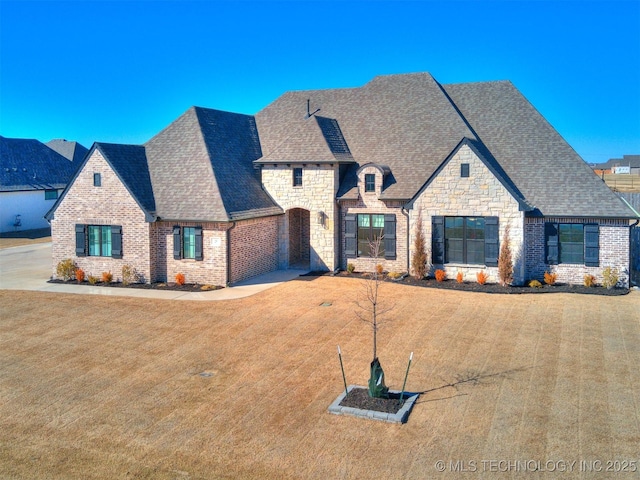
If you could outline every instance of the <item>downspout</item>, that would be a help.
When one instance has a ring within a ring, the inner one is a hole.
[[[409,212],[405,209],[405,205],[401,209],[402,214],[406,216],[407,222],[407,233],[406,242],[407,242],[406,249],[407,253],[406,257],[407,273],[408,276],[410,273],[410,217]]]
[[[229,287],[231,283],[231,230],[236,227],[236,222],[232,220],[231,226],[226,232],[227,241],[226,242],[227,253],[226,264],[226,286]]]
[[[630,268],[629,269],[629,286],[631,286],[631,272],[632,268],[631,259],[632,252],[631,249],[631,233],[634,227],[636,227],[640,222],[640,213],[634,209],[634,207],[622,196],[618,196],[634,213],[637,217],[634,223],[629,225],[629,256],[628,264]]]

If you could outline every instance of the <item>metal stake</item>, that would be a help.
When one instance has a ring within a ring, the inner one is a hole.
[[[400,399],[401,403],[404,403],[404,392],[408,375],[413,356],[413,352],[411,352],[405,376],[404,382],[402,388]]]
[[[340,361],[340,363],[343,379],[345,391],[345,397],[348,393],[346,380],[343,364],[340,347],[339,344],[337,348]]]

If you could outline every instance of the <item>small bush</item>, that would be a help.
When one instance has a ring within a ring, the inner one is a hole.
[[[557,273],[553,273],[545,272],[544,275],[544,282],[548,285],[553,285],[556,283],[558,274]]]
[[[75,276],[76,280],[78,283],[82,283],[83,282],[85,277],[85,273],[82,269],[78,268],[75,271]]]
[[[603,279],[602,283],[603,287],[609,289],[613,289],[617,285],[619,278],[617,269],[610,267],[606,267],[603,272]]]
[[[532,288],[542,288],[542,284],[540,281],[533,279],[535,280],[531,280],[528,285]]]
[[[381,264],[377,264],[376,267],[376,273],[379,274],[383,274],[384,268],[383,270],[383,266]]]
[[[201,291],[206,291],[217,290],[217,288],[215,285],[211,285],[207,284],[206,285],[202,285],[200,288]]]
[[[457,274],[456,279],[457,283],[462,284],[464,280],[464,276],[461,270]]]
[[[111,272],[102,272],[101,278],[103,283],[107,283],[107,284],[112,282],[113,276]]]
[[[175,277],[175,280],[178,285],[184,285],[185,283],[185,275],[181,273],[177,273]]]
[[[437,269],[435,272],[435,277],[438,282],[443,282],[446,278],[446,273],[445,271],[441,269]]]
[[[351,274],[355,271],[355,264],[351,263],[348,263],[347,266],[347,271],[350,275]]]
[[[401,277],[402,275],[402,273],[393,271],[388,273],[387,276],[388,277],[392,279],[397,279]]]
[[[61,261],[57,264],[56,269],[56,273],[58,277],[63,279],[64,281],[68,281],[72,279],[75,274],[77,267],[75,263],[72,259],[68,258]]]
[[[585,287],[594,287],[595,285],[595,276],[594,276],[590,274],[585,274],[583,282]]]
[[[488,279],[488,275],[483,271],[481,271],[476,274],[477,280],[477,281],[480,285],[484,285],[487,281]]]
[[[130,284],[139,282],[139,275],[136,271],[134,267],[128,264],[122,265],[122,283],[126,286]]]
[[[89,275],[88,278],[88,282],[92,285],[94,285],[98,283],[99,282],[99,278],[95,276],[91,275]]]

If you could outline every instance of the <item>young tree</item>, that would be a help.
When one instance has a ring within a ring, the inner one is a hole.
[[[421,214],[419,212],[415,227],[414,250],[412,256],[412,264],[414,276],[417,280],[422,280],[425,276],[427,272],[427,254]]]
[[[507,222],[504,233],[498,261],[498,272],[501,285],[506,286],[513,282],[513,261],[510,246],[510,226]]]
[[[376,266],[369,276],[363,283],[363,294],[357,299],[356,304],[359,309],[355,312],[357,317],[361,320],[371,325],[373,337],[373,359],[371,363],[369,385],[369,395],[372,397],[386,397],[388,390],[384,383],[384,373],[377,357],[377,334],[381,324],[380,317],[392,310],[392,306],[385,305],[380,300],[380,288],[384,280],[382,271]],[[369,242],[371,257],[378,259],[381,248],[382,240],[382,235]]]

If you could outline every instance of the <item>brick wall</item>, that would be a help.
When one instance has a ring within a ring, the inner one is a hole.
[[[279,217],[273,216],[239,222],[230,230],[231,248],[231,283],[237,282],[261,274],[273,271],[278,269],[278,233]]]
[[[56,265],[63,259],[71,258],[89,275],[100,277],[102,272],[111,271],[115,281],[121,280],[122,265],[132,265],[146,282],[153,277],[150,259],[151,255],[149,242],[150,228],[141,209],[98,150],[94,150],[93,154],[68,190],[64,198],[59,205],[51,222],[52,236],[52,273],[55,278]],[[79,257],[75,255],[75,224],[100,225],[122,225],[122,239],[123,259],[93,256]],[[93,187],[93,173],[101,173],[101,187]]]
[[[558,274],[558,282],[576,284],[583,284],[584,276],[588,274],[595,276],[597,283],[602,283],[602,272],[607,267],[616,268],[619,274],[619,281],[621,285],[629,287],[629,221],[611,219],[550,218],[527,218],[525,222],[526,264],[528,279],[543,279],[545,271]],[[597,223],[599,227],[599,267],[592,267],[569,264],[547,265],[545,257],[545,222],[572,223]]]
[[[428,251],[428,261],[432,272],[437,268],[443,268],[447,273],[448,278],[455,278],[459,270],[463,273],[465,281],[476,281],[476,273],[482,270],[489,275],[489,282],[499,282],[498,268],[481,265],[461,265],[455,264],[431,265],[432,216],[499,216],[499,239],[501,245],[506,226],[510,225],[510,243],[514,266],[514,284],[522,284],[526,278],[524,261],[522,254],[524,237],[523,212],[519,212],[519,204],[502,184],[468,146],[463,145],[444,167],[417,199],[411,212],[410,255],[413,254],[415,232],[413,228],[420,214],[422,218],[424,235]],[[469,177],[461,177],[461,167],[463,163],[469,164]]]

